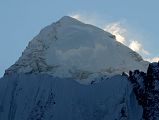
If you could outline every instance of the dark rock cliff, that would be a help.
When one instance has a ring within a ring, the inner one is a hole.
[[[140,72],[139,70],[135,70],[134,72],[130,71],[129,74],[129,79],[133,86],[133,90],[136,96],[136,98],[140,106],[141,105],[143,108],[143,119],[146,120],[158,120],[159,118],[159,62],[157,63],[151,63],[148,68],[147,73]]]

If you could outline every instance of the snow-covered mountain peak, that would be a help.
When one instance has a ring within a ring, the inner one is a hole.
[[[146,71],[148,63],[143,60],[140,55],[115,40],[115,36],[101,29],[91,25],[83,23],[75,19],[68,16],[65,16],[58,21],[48,26],[41,30],[39,34],[32,40],[24,51],[22,55],[16,63],[8,69],[6,70],[5,75],[13,73],[45,73],[60,77],[71,77],[75,78],[84,79],[88,78],[88,76],[93,76],[94,74],[105,73],[110,74],[126,72],[130,70],[138,69]]]
[[[0,79],[0,120],[64,120],[135,120],[159,120],[159,112],[158,108],[159,104],[159,63],[152,63],[148,66],[148,62],[143,61],[141,56],[127,47],[115,40],[115,36],[101,29],[91,25],[85,24],[73,18],[65,16],[58,21],[42,29],[38,35],[31,40],[19,59],[16,63],[6,70],[4,77]],[[130,70],[135,70],[134,72],[130,71],[128,76],[125,72],[121,75],[108,76],[110,75],[129,71]],[[148,67],[147,73],[144,73],[147,68]]]
[[[76,21],[78,20],[74,18],[69,16],[64,16],[58,21]]]
[[[58,22],[60,22],[66,25],[75,24],[84,24],[82,22],[76,19],[69,16],[65,16],[61,18]]]

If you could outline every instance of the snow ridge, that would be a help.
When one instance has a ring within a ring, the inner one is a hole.
[[[141,69],[139,70],[145,71],[148,66],[148,62],[143,61],[142,57],[138,54],[127,47],[120,43],[115,40],[115,36],[101,29],[91,25],[85,24],[71,17],[65,16],[55,23],[48,26],[41,30],[39,34],[30,41],[29,44],[22,54],[22,55],[16,63],[8,69],[6,70],[5,75],[16,73],[43,73],[60,77],[69,77],[73,78],[84,79],[88,78],[91,74],[120,74],[123,72],[127,72],[130,70]]]

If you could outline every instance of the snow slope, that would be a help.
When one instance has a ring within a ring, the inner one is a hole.
[[[145,72],[149,63],[144,61],[143,60],[140,55],[115,40],[115,36],[103,30],[91,25],[83,23],[71,17],[65,16],[58,21],[42,29],[40,33],[32,40],[24,51],[22,55],[16,63],[8,69],[6,70],[5,75],[15,73],[43,73],[52,75],[60,77],[74,78],[79,79],[87,79],[90,75],[99,73],[114,74],[118,73],[127,72],[131,70],[139,69]]]
[[[99,83],[95,83],[87,85],[80,84],[74,80],[68,79],[61,79],[46,75],[36,74],[13,74],[15,75],[10,75],[3,77],[0,81],[0,120],[139,120],[142,116],[142,108],[138,104],[127,76],[116,75],[108,79],[102,79]]]

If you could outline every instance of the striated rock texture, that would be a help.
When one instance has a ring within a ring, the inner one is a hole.
[[[149,64],[148,71],[147,69],[147,74],[139,71],[138,70],[129,73],[130,75],[129,79],[131,82],[133,86],[133,90],[136,96],[136,98],[140,106],[141,105],[143,108],[143,119],[146,120],[158,120],[159,118],[159,62],[157,63],[153,63]]]

